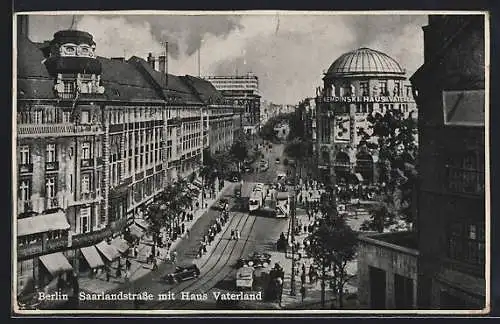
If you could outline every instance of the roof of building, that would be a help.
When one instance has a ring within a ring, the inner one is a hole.
[[[364,47],[343,54],[332,63],[326,74],[327,77],[343,77],[355,75],[356,76],[367,74],[381,74],[386,75],[388,74],[404,76],[405,70],[400,66],[398,62],[383,52]]]
[[[205,103],[212,104],[220,103],[222,104],[224,100],[224,96],[214,87],[212,83],[204,79],[203,79],[188,75],[186,75],[180,78],[187,82],[198,95],[201,100]]]
[[[132,101],[149,100],[163,100],[167,97],[176,97],[179,102],[190,104],[201,104],[202,102],[195,92],[181,77],[168,74],[168,87],[165,86],[165,75],[158,71],[153,70],[145,60],[134,56],[125,62],[97,56],[97,61],[102,65],[101,81],[105,89],[105,97],[110,100]],[[17,77],[18,94],[20,98],[55,99],[54,86],[54,77],[50,75],[45,64],[46,60],[39,43],[32,42],[26,36],[20,35],[18,38]],[[198,88],[205,90],[206,86],[199,85]]]

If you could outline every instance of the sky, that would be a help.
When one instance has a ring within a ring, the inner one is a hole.
[[[97,55],[107,57],[126,57],[137,56],[146,59],[149,52],[160,56],[164,51],[164,42],[169,42],[169,72],[178,75],[198,75],[198,65],[201,75],[228,75],[252,73],[258,75],[262,99],[280,104],[296,104],[305,98],[314,96],[316,87],[321,86],[323,74],[341,54],[362,47],[367,47],[384,52],[396,60],[406,71],[409,78],[423,62],[423,28],[427,23],[427,15],[386,15],[353,15],[301,13],[271,12],[257,14],[239,13],[219,15],[201,13],[197,15],[176,14],[158,15],[83,15],[79,16],[65,15],[31,15],[29,25],[29,36],[32,41],[39,42],[52,39],[54,33],[59,30],[72,28],[89,32],[95,37]]]

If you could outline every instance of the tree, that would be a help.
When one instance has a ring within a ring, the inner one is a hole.
[[[239,168],[240,170],[240,166],[248,156],[248,146],[246,142],[243,138],[239,137],[233,144],[230,150],[231,157],[232,156],[233,156],[235,160],[239,162]]]
[[[295,160],[298,165],[298,167],[300,174],[300,178],[302,175],[302,168],[304,164],[308,159],[311,155],[312,148],[308,142],[304,141],[299,138],[295,138],[287,144],[284,151],[287,156]]]
[[[374,145],[368,141],[372,138],[377,138],[377,142],[376,146],[379,151],[378,165],[379,169],[380,181],[384,183],[383,190],[381,196],[382,206],[375,206],[375,212],[378,213],[377,220],[373,219],[374,223],[368,224],[368,228],[375,228],[380,231],[380,226],[386,226],[387,222],[393,223],[400,219],[410,224],[414,224],[413,213],[413,192],[418,179],[418,175],[416,168],[417,144],[415,138],[417,134],[417,122],[411,113],[407,118],[400,110],[394,109],[390,109],[384,114],[377,113],[368,116],[367,120],[370,122],[371,135],[367,132],[363,130],[361,134],[362,140],[359,144],[366,145]],[[387,212],[386,217],[380,217],[384,211]],[[385,224],[376,223],[382,220],[386,220]]]
[[[347,264],[355,258],[357,247],[357,235],[345,221],[343,217],[338,217],[337,215],[335,202],[326,197],[322,199],[321,207],[325,216],[320,222],[319,226],[313,230],[312,234],[309,236],[306,250],[313,259],[314,264],[320,269],[321,289],[321,296],[322,306],[325,306],[326,281],[329,280],[335,296],[337,300],[339,309],[343,307],[343,293],[345,285],[352,277],[347,272]],[[331,275],[326,271],[331,267]]]
[[[152,236],[153,242],[152,253],[155,254],[155,248],[160,242],[161,229],[179,225],[179,217],[180,213],[193,204],[193,197],[186,181],[182,179],[166,186],[163,191],[157,199],[144,208],[147,216],[147,221],[149,226],[146,232]]]

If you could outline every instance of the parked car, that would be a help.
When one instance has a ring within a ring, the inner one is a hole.
[[[244,266],[239,269],[236,273],[236,289],[240,290],[247,289],[251,290],[253,288],[254,276],[254,269],[251,267],[246,267]]]
[[[248,165],[246,166],[244,166],[244,171],[247,173],[252,173],[254,171],[253,167],[252,167]]]
[[[278,158],[276,158],[275,163],[278,164],[280,163],[280,159]]]
[[[249,267],[258,268],[267,267],[271,262],[271,255],[267,253],[263,253],[255,252],[251,254],[246,258],[241,258],[238,260],[237,267],[240,268],[245,266],[245,265]]]
[[[239,182],[241,179],[241,174],[238,172],[234,171],[229,174],[228,179],[232,182]]]
[[[176,283],[178,282],[196,278],[200,275],[200,271],[198,267],[194,264],[188,264],[186,265],[177,265],[175,268],[174,272],[168,274],[163,277],[164,280],[170,283]]]

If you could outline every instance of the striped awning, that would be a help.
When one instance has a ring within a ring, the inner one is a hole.
[[[58,230],[66,230],[70,228],[70,224],[69,224],[63,211],[59,211],[57,212],[48,214],[44,214],[25,218],[17,219],[17,237],[28,235]]]
[[[119,237],[116,238],[115,238],[111,241],[111,245],[115,247],[119,252],[123,254],[124,253],[128,251],[129,247],[127,241]]]
[[[141,238],[144,234],[144,232],[142,228],[135,224],[133,224],[128,227],[131,235],[135,236],[139,238]]]
[[[104,266],[104,262],[98,252],[95,246],[87,246],[89,247],[84,247],[80,249],[84,257],[88,263],[91,269],[92,268],[96,268]]]
[[[111,262],[119,258],[120,257],[120,253],[117,249],[117,248],[112,245],[108,244],[106,241],[102,241],[96,245],[96,247],[101,254],[109,261]]]
[[[63,272],[74,270],[71,265],[65,256],[60,252],[50,254],[41,256],[39,258],[42,263],[52,276],[55,276]]]

